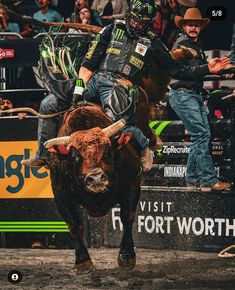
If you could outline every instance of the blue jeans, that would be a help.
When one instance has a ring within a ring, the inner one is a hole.
[[[109,116],[110,112],[106,108],[106,103],[112,91],[114,84],[113,82],[97,74],[95,74],[90,80],[88,84],[86,93],[84,97],[85,97],[87,101],[92,101],[101,102],[106,114]],[[44,142],[52,138],[56,137],[62,118],[62,114],[60,117],[45,119],[39,119],[38,124],[38,144],[39,146],[36,155],[41,159],[48,159],[48,153],[44,146]],[[68,109],[70,107],[70,103],[63,103],[56,98],[52,93],[43,99],[41,103],[39,112],[42,114],[51,114],[60,111]],[[122,132],[132,132],[134,145],[137,150],[141,151],[148,146],[148,141],[141,130],[134,126],[125,126],[122,130]]]
[[[201,96],[192,91],[184,91],[179,89],[177,90],[171,90],[169,96],[169,100],[172,107],[182,121],[185,127],[191,135],[191,142],[190,151],[188,156],[186,176],[186,180],[187,184],[194,185],[202,187],[206,187],[215,184],[218,180],[217,178],[213,161],[209,151],[209,144],[211,135],[207,117],[207,113]]]
[[[93,76],[89,81],[87,86],[87,90],[84,96],[87,101],[91,101],[101,102],[103,108],[107,116],[108,115],[112,120],[113,118],[113,114],[109,108],[108,102],[110,97],[112,97],[112,92],[116,83],[116,76],[111,74],[112,73],[97,73],[93,75]],[[133,140],[135,148],[140,152],[148,146],[148,139],[146,138],[141,130],[135,126],[130,125],[126,125],[122,130],[122,132],[132,132],[133,136]]]
[[[44,142],[57,136],[58,130],[62,120],[62,115],[54,118],[44,119],[39,118],[38,121],[38,149],[36,153],[37,157],[41,159],[47,159],[49,155],[48,156],[48,151],[46,150],[44,146]],[[42,100],[39,111],[42,114],[46,114],[46,115],[58,112],[64,110],[68,109],[70,107],[70,103],[66,103],[58,102],[58,98],[56,98],[53,94],[49,94]]]

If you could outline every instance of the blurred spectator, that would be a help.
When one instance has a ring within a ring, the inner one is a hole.
[[[12,116],[12,113],[4,113],[5,110],[8,110],[13,108],[13,104],[11,99],[7,98],[1,99],[0,97],[0,116]]]
[[[35,35],[36,33],[37,35],[37,31],[33,30],[30,26],[29,24],[23,24],[21,28],[22,28],[20,34],[22,37],[31,37]]]
[[[155,19],[153,26],[153,31],[160,37],[162,42],[170,49],[172,48],[174,42],[175,42],[178,31],[178,30],[174,23],[174,18],[177,14],[179,16],[183,16],[188,7],[193,7],[197,4],[197,0],[161,0],[156,2],[158,2],[158,12]]]
[[[105,26],[113,22],[114,19],[123,19],[125,15],[127,8],[127,1],[125,0],[94,0],[92,5],[91,8],[98,11],[101,16],[102,21],[104,26]]]
[[[88,22],[90,24],[103,27],[102,21],[99,14],[96,10],[92,9],[89,8],[90,7],[88,1],[89,0],[75,0],[75,10],[71,15],[69,21],[75,23],[81,22],[82,23],[80,15],[80,11],[85,8],[87,9],[87,8],[89,9],[90,13],[90,23]]]
[[[6,98],[0,98],[0,116],[11,116],[14,114],[12,113],[4,113],[5,110],[13,109],[14,107],[12,98],[8,98],[10,97]],[[20,119],[24,119],[26,117],[26,113],[25,113],[21,112],[23,113],[18,113],[18,118]]]
[[[14,9],[11,10],[13,10],[17,13],[23,15],[31,16],[32,17],[34,13],[36,13],[37,12],[39,7],[33,0],[31,4],[29,4],[25,1],[26,0],[22,1],[15,3]]]
[[[233,25],[233,33],[232,37],[231,52],[231,64],[235,65],[235,22]]]
[[[5,6],[0,4],[0,32],[11,32],[20,33],[20,29],[18,24],[16,23],[8,22],[9,17],[8,14],[7,10]]]
[[[38,6],[35,0],[6,0],[3,2],[5,2],[8,8],[9,9],[21,15],[25,15],[30,16],[32,17],[34,13],[38,10]],[[30,37],[37,33],[37,32],[34,33],[33,29],[27,24],[23,23],[23,21],[18,21],[18,24],[20,28],[20,35],[23,37]]]
[[[64,19],[68,18],[71,14],[74,9],[74,0],[51,0],[52,9],[54,9],[60,13]]]
[[[91,22],[91,10],[88,8],[82,8],[79,12],[79,21],[77,21],[83,24],[95,24]]]
[[[50,0],[39,0],[39,5],[40,9],[38,12],[34,13],[33,18],[40,21],[45,22],[62,22],[63,20],[62,16],[56,11],[52,9],[50,9]],[[43,32],[47,30],[43,27],[37,27],[37,29],[39,32]]]

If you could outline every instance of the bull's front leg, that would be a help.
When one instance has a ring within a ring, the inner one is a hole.
[[[83,240],[83,234],[84,228],[82,219],[81,214],[76,206],[74,202],[72,202],[66,201],[66,198],[61,199],[55,198],[58,209],[58,210],[64,219],[66,223],[67,224],[71,235],[74,241],[75,253],[76,258],[75,261],[75,267],[76,273],[80,275],[90,273],[93,269],[93,264]]]
[[[139,199],[140,192],[139,191],[131,192],[134,194],[129,194],[129,198],[120,204],[121,208],[120,215],[123,226],[123,234],[120,246],[120,248],[118,256],[118,263],[120,268],[122,268],[130,270],[134,269],[136,264],[136,257],[132,232],[133,225],[135,217],[137,204]]]

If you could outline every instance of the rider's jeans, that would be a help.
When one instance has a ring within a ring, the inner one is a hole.
[[[110,116],[106,105],[115,85],[116,76],[115,76],[111,74],[106,75],[105,73],[96,73],[89,81],[87,86],[87,90],[84,96],[85,97],[87,101],[94,101],[98,102],[101,101],[103,107],[107,115],[111,117],[111,113]],[[141,130],[135,126],[130,125],[126,125],[122,130],[122,132],[132,132],[133,136],[133,140],[135,148],[139,151],[141,151],[147,147],[148,145],[148,139],[146,138]]]
[[[201,96],[192,91],[179,90],[170,90],[169,98],[170,104],[182,121],[185,127],[191,135],[191,142],[190,151],[188,156],[186,176],[186,181],[188,185],[194,185],[204,187],[210,186],[214,184],[218,181],[215,170],[214,164],[211,156],[209,150],[209,144],[211,135],[207,117],[207,113]]]
[[[113,82],[109,80],[98,74],[95,74],[90,80],[87,87],[87,91],[85,95],[86,100],[91,101],[101,102],[104,108],[107,100],[107,97],[111,94],[114,84]],[[39,147],[36,154],[40,159],[48,159],[48,153],[43,144],[46,141],[57,136],[58,129],[61,122],[61,116],[56,118],[42,119],[39,118],[38,125],[38,143]],[[52,93],[42,100],[39,112],[46,115],[58,112],[69,108],[70,104],[68,103],[58,103],[58,99]],[[125,126],[122,130],[122,132],[132,132],[134,144],[137,150],[141,151],[148,146],[148,141],[141,130],[134,126]]]
[[[38,145],[39,145],[38,149],[36,153],[37,157],[41,159],[47,159],[48,157],[48,153],[44,146],[44,142],[57,136],[58,129],[60,124],[61,124],[61,120],[62,116],[61,116],[53,118],[45,119],[38,118]],[[58,103],[58,98],[57,98],[52,94],[50,94],[43,99],[41,103],[39,112],[42,114],[46,114],[46,115],[58,112],[69,108],[69,104],[67,103],[62,104],[62,102]]]

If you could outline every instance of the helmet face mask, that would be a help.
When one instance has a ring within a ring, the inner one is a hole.
[[[131,0],[127,11],[126,18],[127,24],[127,28],[130,34],[134,36],[138,36],[143,35],[150,29],[157,10],[155,4],[154,0]]]
[[[151,18],[144,18],[139,15],[135,14],[131,11],[130,10],[129,20],[129,24],[131,28],[137,32],[138,30],[139,32],[146,28],[148,28],[151,23]]]

